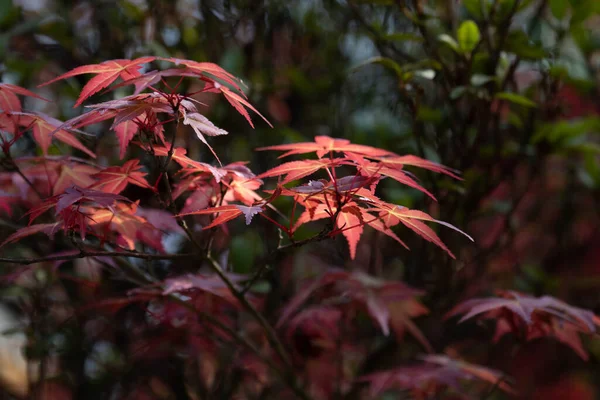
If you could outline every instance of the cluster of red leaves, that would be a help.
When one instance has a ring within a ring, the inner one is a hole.
[[[266,147],[258,150],[280,150],[287,151],[282,157],[298,154],[315,153],[319,159],[313,159],[287,162],[261,174],[256,178],[280,177],[278,188],[271,192],[270,201],[256,200],[250,204],[246,201],[245,206],[221,206],[190,212],[185,214],[204,214],[219,213],[218,217],[206,228],[215,226],[244,214],[248,223],[254,214],[262,214],[267,204],[279,196],[293,197],[294,207],[288,226],[278,225],[292,241],[294,232],[303,224],[320,219],[328,219],[332,227],[327,236],[342,234],[348,241],[351,259],[355,257],[357,245],[363,232],[364,226],[369,226],[391,237],[407,248],[404,242],[393,232],[392,227],[402,224],[425,239],[444,249],[451,257],[456,258],[431,228],[422,221],[434,222],[464,233],[451,225],[437,220],[423,212],[388,203],[375,196],[377,184],[384,178],[390,178],[400,183],[421,191],[435,200],[434,196],[425,189],[405,170],[403,166],[416,166],[459,179],[453,171],[441,165],[413,156],[402,156],[369,146],[353,144],[349,140],[317,136],[314,142]],[[306,184],[288,188],[284,185],[320,172],[325,173],[328,179],[311,180]],[[303,206],[304,212],[294,221],[296,205]],[[339,176],[339,170],[353,168],[354,174]],[[340,152],[344,156],[335,156]]]
[[[226,229],[226,223],[243,215],[248,226],[257,214],[279,227],[293,246],[299,244],[294,236],[300,226],[319,220],[327,220],[326,228],[312,239],[319,240],[341,234],[347,239],[350,257],[355,259],[358,243],[367,225],[406,246],[393,229],[402,225],[455,257],[428,223],[437,223],[467,235],[450,224],[437,220],[424,212],[385,202],[376,195],[378,184],[386,178],[419,191],[436,200],[405,167],[416,167],[460,179],[452,169],[423,159],[324,136],[316,136],[314,142],[279,145],[260,149],[286,152],[279,158],[315,153],[316,158],[289,161],[256,176],[242,161],[223,165],[205,137],[228,134],[202,114],[191,94],[176,93],[183,78],[197,79],[205,83],[199,93],[219,93],[252,125],[248,109],[263,116],[248,102],[236,78],[215,64],[168,58],[144,57],[133,60],[114,60],[76,68],[45,84],[83,74],[94,74],[75,103],[76,108],[93,95],[126,86],[134,86],[133,95],[88,106],[86,112],[64,123],[41,113],[23,112],[18,96],[41,97],[25,89],[9,84],[0,84],[0,146],[8,169],[0,175],[0,210],[9,213],[16,204],[28,208],[29,225],[10,235],[3,244],[13,243],[36,233],[77,232],[84,242],[91,236],[98,238],[97,249],[107,244],[116,249],[164,251],[162,241],[164,233],[182,231],[175,219],[193,215],[204,230],[216,227]],[[357,378],[357,366],[368,351],[353,338],[359,313],[365,313],[382,334],[402,341],[407,332],[431,354],[434,350],[413,320],[429,312],[416,298],[425,293],[398,282],[384,280],[356,271],[352,272],[331,268],[298,291],[281,309],[277,329],[292,350],[293,365],[302,367],[309,392],[317,398],[330,398],[336,389],[344,393],[358,382],[370,383],[372,397],[390,389],[409,390],[415,398],[429,398],[447,390],[462,397],[462,382],[477,379],[510,391],[501,373],[443,356],[423,356],[423,363]],[[133,303],[145,303],[151,326],[161,333],[137,342],[131,354],[158,358],[157,345],[167,353],[171,342],[179,343],[205,360],[201,373],[204,386],[209,389],[215,384],[219,350],[235,341],[238,328],[256,344],[262,356],[276,358],[261,328],[241,318],[244,298],[260,311],[261,297],[246,293],[242,283],[250,278],[223,272],[230,284],[211,274],[184,274],[130,292],[130,297],[97,301],[95,307],[116,310]],[[471,300],[456,307],[448,316],[465,313],[463,320],[476,316],[497,320],[495,341],[508,332],[524,333],[526,339],[552,335],[586,357],[577,332],[594,332],[598,317],[549,297],[537,299],[511,292],[503,292],[500,299]],[[134,185],[157,197],[159,179],[149,183],[147,167],[135,158],[119,166],[103,166],[70,155],[49,156],[53,138],[95,159],[97,155],[78,139],[84,127],[110,120],[119,144],[119,156],[123,160],[130,145],[136,145],[164,165],[160,174],[166,174],[170,160],[178,165],[165,209],[142,208],[139,201],[122,196],[129,185]],[[168,123],[188,125],[215,156],[218,166],[191,159],[185,149],[166,139]],[[266,364],[256,353],[242,351],[232,367],[243,371],[245,387],[257,397],[272,381]],[[41,149],[43,156],[12,158],[11,148],[29,132]],[[267,213],[274,212],[284,218],[272,204],[280,195],[294,200],[290,216],[281,223]],[[176,64],[167,70],[142,72],[142,66],[157,60]],[[277,188],[258,194],[264,178],[278,178]],[[343,352],[342,373],[332,366],[338,363]],[[169,86],[167,79],[180,78],[176,86]],[[185,204],[173,215],[177,201]],[[230,290],[229,285],[242,294],[242,299]],[[179,303],[168,297],[177,292]],[[48,222],[31,224],[40,217]],[[298,180],[315,176],[304,184]],[[159,83],[169,90],[157,89]]]
[[[468,300],[456,306],[448,313],[447,317],[464,314],[459,322],[476,317],[483,319],[494,320],[496,325],[493,341],[497,343],[504,335],[513,334],[526,341],[544,337],[551,337],[570,347],[583,359],[588,359],[588,355],[580,341],[579,333],[596,334],[596,325],[600,325],[600,319],[590,311],[572,306],[555,298],[548,296],[537,298],[513,291],[496,291],[499,297]]]
[[[369,382],[370,386],[370,397],[375,398],[389,389],[408,390],[415,400],[437,398],[450,389],[457,399],[467,399],[471,398],[465,391],[463,382],[478,380],[496,386],[510,393],[514,393],[511,387],[501,372],[462,361],[452,359],[444,355],[429,355],[420,357],[423,362],[419,364],[403,367],[388,371],[375,373],[365,376],[361,380]]]

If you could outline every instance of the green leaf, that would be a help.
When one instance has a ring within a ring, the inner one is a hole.
[[[373,57],[355,66],[350,69],[351,71],[359,69],[367,65],[372,64],[379,64],[395,72],[399,78],[403,76],[403,71],[400,65],[393,60],[389,58],[385,57]]]
[[[531,42],[527,34],[521,30],[516,31],[512,31],[508,36],[506,41],[505,50],[514,54],[525,60],[539,60],[546,57],[547,53],[542,47]]]
[[[407,33],[393,33],[395,34],[384,35],[382,38],[385,40],[395,42],[407,42],[407,41],[420,43],[424,41],[423,37],[420,36],[415,34]]]
[[[466,91],[467,93],[467,87],[463,86],[459,86],[454,88],[453,88],[450,94],[450,98],[454,100],[459,98],[465,94]]]
[[[486,7],[486,11],[490,10],[489,9],[489,2],[484,0],[463,0],[463,4],[469,13],[474,17],[479,19],[484,17],[482,10],[483,7]]]
[[[476,23],[471,20],[467,20],[462,23],[458,29],[457,33],[458,43],[460,48],[463,52],[468,53],[472,52],[476,47],[479,42],[481,37],[479,29]]]
[[[537,104],[533,101],[524,96],[515,93],[505,92],[501,92],[494,95],[497,99],[509,101],[509,102],[526,107],[537,107]]]
[[[438,36],[438,40],[446,44],[456,52],[460,52],[460,48],[459,45],[454,38],[447,34],[442,34]]]
[[[565,17],[569,4],[567,0],[550,0],[549,3],[550,9],[555,18],[561,20]]]
[[[430,80],[434,79],[436,74],[434,70],[432,69],[427,69],[425,70],[414,71],[414,75],[420,77]]]
[[[496,79],[495,77],[481,74],[475,74],[470,78],[471,85],[476,86],[481,86]]]

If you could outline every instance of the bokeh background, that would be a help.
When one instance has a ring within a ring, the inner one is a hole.
[[[385,0],[137,0],[108,1],[0,0],[0,75],[2,82],[28,87],[54,102],[46,103],[28,99],[24,107],[67,120],[81,111],[71,107],[87,78],[83,76],[39,89],[35,86],[77,66],[113,59],[152,55],[215,62],[243,80],[252,104],[274,124],[272,129],[257,117],[254,130],[224,101],[216,97],[198,98],[209,105],[208,117],[231,134],[210,140],[223,162],[248,161],[251,170],[262,173],[278,163],[275,154],[254,152],[256,147],[311,140],[316,134],[338,137],[404,154],[416,154],[462,172],[462,181],[414,170],[421,182],[439,198],[437,204],[416,191],[386,181],[381,194],[390,202],[424,210],[467,231],[475,240],[474,244],[448,230],[438,233],[457,257],[456,261],[411,233],[398,232],[412,250],[408,251],[379,234],[367,230],[361,240],[356,260],[349,260],[343,238],[312,245],[283,261],[281,269],[299,271],[315,263],[360,268],[382,277],[398,279],[428,292],[424,302],[432,312],[418,323],[436,349],[453,342],[458,351],[514,376],[529,399],[600,399],[600,338],[583,339],[590,358],[586,362],[565,346],[548,340],[535,341],[512,352],[514,342],[491,343],[492,328],[474,324],[440,325],[440,316],[457,302],[499,289],[514,289],[536,295],[549,294],[600,313],[600,2],[593,0],[541,0],[519,1],[439,0],[408,2]],[[269,240],[276,240],[276,232],[266,226],[251,230],[233,224],[228,261],[236,272],[247,272],[269,251]],[[469,57],[452,50],[458,26],[467,18],[478,22],[482,40]],[[97,152],[106,163],[119,161],[116,141],[102,125],[93,127]],[[211,154],[193,141],[192,130],[179,132],[178,143],[187,145],[193,158],[213,163]],[[392,343],[377,364],[382,367],[403,350]],[[406,7],[429,21],[419,26],[407,16]],[[16,298],[14,285],[2,288],[8,303]],[[114,354],[116,381],[124,361]],[[0,266],[0,272],[7,273],[14,267]],[[277,205],[286,211],[291,205],[283,202]],[[34,146],[24,143],[23,153]]]

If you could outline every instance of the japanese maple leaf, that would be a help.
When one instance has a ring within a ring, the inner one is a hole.
[[[279,158],[285,157],[296,154],[302,154],[315,152],[320,159],[325,155],[331,152],[342,152],[353,153],[366,156],[378,157],[396,155],[388,151],[364,145],[352,144],[349,140],[332,138],[328,136],[316,136],[314,142],[278,145],[259,148],[256,150],[279,150],[288,152],[280,156]]]
[[[125,201],[130,201],[126,198],[117,194],[107,193],[91,189],[87,189],[73,186],[66,189],[64,193],[56,197],[56,212],[59,213],[66,208],[78,203],[87,202],[92,202],[103,207],[111,207],[116,200]]]
[[[436,199],[432,194],[420,185],[402,170],[398,168],[391,168],[379,162],[371,162],[358,155],[354,155],[350,154],[348,158],[349,158],[356,162],[358,170],[365,175],[375,177],[380,176],[390,177],[398,182],[423,192],[435,201]]]
[[[131,250],[134,250],[138,241],[145,243],[157,250],[164,251],[161,241],[163,233],[143,217],[137,214],[137,203],[130,204],[120,203],[116,203],[114,207],[109,208],[89,209],[90,220],[89,224],[90,228],[94,229],[97,235],[103,238],[106,234],[106,228],[118,234],[118,239],[117,243]]]
[[[28,226],[20,229],[15,232],[6,238],[0,245],[2,247],[7,244],[16,242],[20,240],[25,237],[30,236],[37,233],[43,233],[47,234],[51,239],[55,233],[61,229],[62,223],[60,222],[53,222],[55,223],[37,224]]]
[[[218,65],[210,62],[199,62],[191,60],[181,59],[170,57],[172,58],[161,58],[159,59],[174,63],[177,65],[183,65],[188,68],[182,69],[181,74],[186,74],[193,73],[197,75],[211,77],[211,76],[221,80],[229,84],[239,92],[243,93],[239,85],[238,80],[236,77]]]
[[[217,296],[225,300],[235,306],[239,306],[239,302],[231,292],[228,287],[221,278],[215,275],[193,274],[187,274],[165,280],[163,286],[163,294],[165,295],[177,292],[187,292],[200,290]],[[248,279],[246,276],[232,273],[227,273],[228,278],[233,282],[237,290],[242,290],[238,283]]]
[[[364,221],[362,212],[356,203],[350,202],[342,207],[336,218],[335,225],[341,232],[348,241],[351,259],[355,259],[357,245],[363,232]],[[294,230],[303,224],[308,222],[326,218],[332,218],[336,213],[337,209],[333,205],[331,208],[326,204],[318,204],[316,207],[305,210],[300,216],[296,222]]]
[[[246,100],[243,97],[224,86],[216,86],[221,92],[229,103],[245,118],[252,128],[254,128],[254,125],[250,116],[246,109],[247,108],[251,110],[262,118],[271,128],[273,127],[269,121],[261,114]]]
[[[344,159],[336,159],[332,160],[328,159],[323,159],[321,160],[307,160],[287,162],[258,175],[258,178],[272,177],[277,176],[286,175],[281,184],[285,184],[290,182],[313,174],[320,170],[344,164]]]
[[[414,306],[412,302],[416,296],[423,295],[421,291],[411,288],[401,282],[396,282],[379,279],[361,272],[351,272],[335,269],[331,269],[320,277],[308,284],[293,297],[282,311],[277,327],[281,327],[292,317],[309,298],[325,299],[342,295],[348,297],[368,313],[385,335],[390,335],[390,325],[400,340],[406,330],[410,332],[426,349],[431,350],[431,346],[423,335],[410,319],[428,312],[424,306]],[[398,306],[404,306],[405,310],[400,310]]]
[[[254,215],[258,214],[264,211],[262,206],[255,206],[231,205],[224,205],[226,206],[221,206],[180,214],[177,216],[192,215],[202,215],[219,214],[209,225],[203,227],[203,229],[209,229],[234,219],[243,214],[245,217],[246,225],[249,225]]]
[[[209,144],[204,136],[205,135],[211,136],[226,135],[228,134],[228,132],[215,126],[210,120],[203,115],[197,112],[191,113],[184,113],[183,124],[191,126],[195,132],[197,136],[209,149],[221,165],[221,162],[217,155]]]
[[[98,180],[90,188],[109,193],[118,194],[124,190],[128,184],[133,184],[140,187],[153,190],[153,186],[149,185],[145,177],[147,173],[141,171],[142,167],[139,163],[138,159],[128,160],[123,166],[115,166],[106,168],[92,176]]]
[[[549,336],[555,338],[575,350],[583,359],[587,359],[587,354],[583,348],[578,333],[595,333],[598,319],[591,311],[575,307],[549,296],[536,298],[513,291],[497,291],[500,297],[468,300],[458,305],[448,312],[446,318],[460,314],[464,314],[459,323],[471,318],[478,316],[483,319],[493,319],[497,321],[494,342],[509,333],[522,333],[521,327],[525,327],[525,340],[532,340],[536,338]]]
[[[238,175],[234,175],[229,183],[225,183],[223,184],[229,188],[224,197],[224,201],[229,202],[236,200],[248,206],[250,206],[256,202],[262,200],[261,196],[256,193],[256,190],[262,186],[263,182],[259,179],[250,179],[239,177]]]
[[[60,173],[53,186],[53,194],[55,195],[63,193],[68,187],[75,186],[86,188],[93,184],[95,182],[93,175],[98,172],[98,168],[90,165],[79,163],[60,163]]]
[[[379,181],[377,177],[358,175],[346,176],[338,178],[334,181],[328,181],[321,179],[317,181],[310,180],[308,184],[290,188],[291,191],[301,194],[308,194],[308,195],[327,192],[332,193],[341,193],[339,194],[350,192],[357,193],[359,189],[375,184]]]
[[[391,389],[399,389],[410,390],[414,398],[429,398],[441,395],[441,391],[447,388],[463,395],[463,382],[475,379],[488,383],[492,386],[497,386],[511,394],[515,393],[502,372],[462,361],[452,359],[444,355],[428,355],[420,357],[424,362],[417,364],[374,373],[361,377],[359,381],[369,382],[370,388],[370,396],[375,398],[384,392]]]
[[[22,95],[48,101],[50,101],[26,89],[19,86],[6,83],[0,83],[0,110],[7,111],[12,111],[21,112],[21,103],[16,95]]]
[[[185,148],[177,147],[172,150],[172,160],[176,162],[183,167],[196,172],[206,173],[207,172],[213,175],[217,183],[226,175],[226,173],[208,164],[193,160],[186,156],[187,151]],[[154,146],[152,150],[156,156],[167,157],[170,152],[168,148],[163,146]]]
[[[435,172],[445,174],[459,180],[463,180],[458,176],[456,171],[443,165],[431,161],[412,155],[407,155],[403,156],[381,157],[377,158],[377,159],[387,166],[394,168],[400,167],[401,168],[406,165],[414,166]]]
[[[143,64],[152,62],[156,57],[143,57],[134,60],[120,59],[110,60],[97,64],[86,65],[78,67],[47,82],[38,86],[41,87],[56,82],[56,81],[83,74],[97,74],[82,89],[74,107],[78,107],[88,98],[99,91],[108,86],[118,78],[125,80],[139,76],[140,74],[139,70]]]
[[[63,122],[41,113],[28,113],[16,112],[11,114],[18,118],[18,124],[23,127],[32,129],[35,141],[39,144],[44,155],[47,155],[48,149],[51,143],[53,137],[67,144],[84,152],[92,158],[96,158],[96,155],[88,149],[66,129],[61,128]]]
[[[418,210],[414,210],[380,201],[372,204],[374,205],[373,210],[379,210],[379,215],[385,227],[391,227],[401,223],[423,238],[435,244],[444,250],[453,258],[455,258],[454,254],[450,251],[435,232],[422,221],[434,222],[452,229],[462,234],[473,241],[471,237],[452,225],[435,219],[423,212]]]

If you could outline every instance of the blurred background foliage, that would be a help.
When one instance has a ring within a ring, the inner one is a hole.
[[[471,324],[453,328],[439,326],[440,315],[462,299],[488,293],[497,288],[520,290],[537,295],[550,294],[600,313],[600,141],[600,2],[596,0],[294,0],[144,0],[118,1],[0,0],[0,80],[30,88],[54,102],[45,103],[27,99],[26,108],[42,111],[65,120],[79,113],[71,107],[87,77],[72,78],[65,84],[35,89],[36,85],[79,65],[146,55],[170,56],[217,63],[244,80],[251,102],[275,125],[273,130],[257,118],[253,129],[223,101],[198,97],[209,106],[209,118],[231,134],[210,141],[224,163],[245,160],[256,174],[277,164],[276,155],[253,151],[258,147],[289,142],[311,141],[316,134],[341,137],[404,154],[415,154],[461,171],[464,181],[413,171],[440,200],[436,204],[421,194],[384,181],[381,195],[392,202],[426,211],[465,230],[476,239],[473,245],[451,232],[438,232],[458,258],[456,262],[420,238],[398,232],[412,250],[407,251],[372,231],[361,239],[357,260],[348,261],[346,244],[341,238],[302,249],[291,259],[282,261],[281,270],[300,274],[314,256],[331,265],[361,268],[379,276],[398,278],[429,293],[424,302],[433,312],[423,319],[423,330],[436,349],[458,341],[461,353],[517,377],[521,388],[536,398],[552,398],[549,393],[581,391],[581,397],[559,397],[574,399],[597,398],[600,344],[596,338],[587,343],[592,358],[586,364],[556,344],[542,343],[521,347],[517,355],[506,354],[507,344],[474,345],[487,331]],[[277,240],[277,232],[267,225],[249,233],[234,223],[230,239],[223,239],[223,248],[230,246],[229,265],[237,272],[249,272]],[[97,126],[92,141],[103,163],[119,163],[116,141],[104,126]],[[192,140],[193,131],[182,130],[177,138],[194,158],[212,163],[212,155]],[[401,350],[392,342],[379,360],[384,365]],[[291,204],[280,203],[284,213]]]

